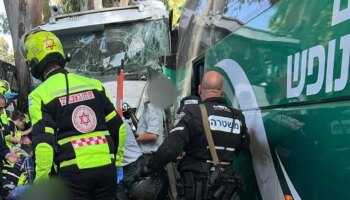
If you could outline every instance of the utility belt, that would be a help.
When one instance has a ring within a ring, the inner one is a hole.
[[[142,158],[142,156],[141,156],[134,161],[124,166],[123,167],[124,172],[129,171],[131,169],[136,169],[138,166]]]
[[[229,167],[222,168],[221,166],[216,166],[214,170],[207,173],[201,173],[190,171],[180,171],[181,179],[177,181],[177,190],[180,200],[198,200],[205,199],[216,200],[214,199],[226,200],[233,199],[244,187],[244,183],[242,178],[237,173],[237,172]],[[201,164],[203,164],[205,168],[207,163],[192,163],[198,166]]]
[[[214,166],[213,163],[207,162],[200,162],[192,161],[194,162],[188,161],[184,161],[186,162],[180,162],[180,164],[178,166],[178,171],[181,172],[190,171],[198,173],[210,173],[212,170]],[[219,165],[223,168],[226,168],[230,167],[230,163],[225,163],[227,164],[223,164]]]
[[[209,198],[209,194],[210,186],[208,181],[210,175],[208,174],[202,174],[191,172],[187,172],[181,173],[181,179],[177,181],[176,186],[178,195],[180,200],[184,200],[184,199],[188,200],[192,200],[211,199]]]

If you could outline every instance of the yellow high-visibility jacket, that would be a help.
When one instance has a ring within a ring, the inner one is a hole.
[[[32,123],[32,137],[34,145],[36,145],[35,150],[36,177],[35,182],[47,178],[54,163],[59,168],[71,171],[85,169],[100,167],[113,163],[117,166],[121,166],[123,151],[126,135],[125,127],[121,118],[116,111],[110,100],[107,96],[103,86],[100,81],[75,74],[69,73],[61,68],[50,73],[43,83],[36,88],[29,96],[29,111]]]

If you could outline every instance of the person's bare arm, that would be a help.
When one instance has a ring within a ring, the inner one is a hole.
[[[21,143],[21,139],[15,137],[11,135],[9,139],[9,141],[16,144]]]
[[[26,130],[22,131],[22,135],[29,135],[32,131],[32,127],[31,127]]]
[[[159,136],[157,134],[151,133],[146,132],[146,133],[139,135],[136,140],[138,142],[144,143],[153,141],[157,140]]]

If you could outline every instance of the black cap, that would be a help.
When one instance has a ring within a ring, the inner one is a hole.
[[[201,102],[201,98],[197,96],[192,95],[190,96],[189,96],[182,98],[180,102],[180,106],[177,111],[176,113],[179,114],[182,110],[185,105],[196,104],[200,104]]]

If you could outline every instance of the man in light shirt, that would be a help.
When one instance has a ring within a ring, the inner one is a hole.
[[[142,155],[141,150],[136,141],[132,130],[130,126],[127,122],[124,121],[124,122],[126,129],[127,137],[126,135],[126,140],[124,148],[123,163],[123,178],[121,182],[117,184],[117,200],[127,200],[127,194],[128,190],[134,179],[135,174],[137,171],[138,166],[139,168],[139,163],[141,155]]]
[[[164,115],[164,110],[149,102],[145,102],[145,108],[144,112],[140,118],[137,127],[136,135],[138,136],[136,140],[141,148],[142,153],[147,161],[147,156],[154,154],[157,150],[159,146],[163,143],[164,137],[164,129],[163,125],[164,119],[165,113]]]

